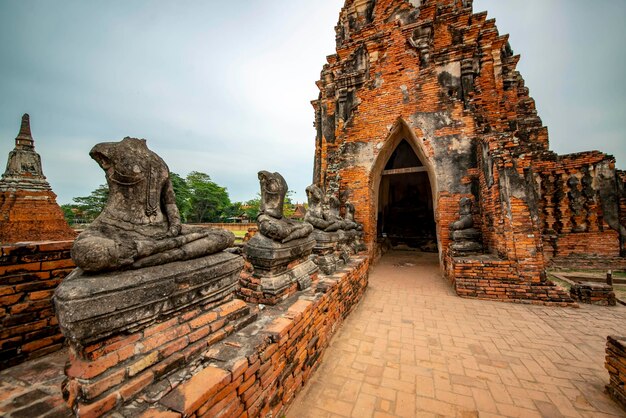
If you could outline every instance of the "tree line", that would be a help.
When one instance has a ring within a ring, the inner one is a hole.
[[[254,223],[258,214],[260,203],[260,195],[245,202],[231,202],[227,189],[212,181],[209,175],[201,172],[194,171],[183,177],[173,172],[169,174],[176,197],[176,203],[180,213],[182,221],[186,223],[213,223],[236,222],[243,219],[247,219]],[[72,198],[73,203],[61,205],[67,221],[71,224],[91,223],[105,207],[108,197],[108,185],[100,185],[87,196]],[[293,213],[294,207],[290,197],[294,193],[290,191],[285,200],[285,215],[288,216]]]

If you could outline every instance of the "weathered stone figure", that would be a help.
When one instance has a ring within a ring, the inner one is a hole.
[[[308,223],[297,222],[284,218],[283,213],[283,205],[288,186],[281,174],[264,171],[260,171],[258,175],[261,191],[261,202],[259,214],[257,219],[259,226],[259,231],[264,235],[277,241],[285,243],[295,239],[302,238],[309,236],[313,229]]]
[[[240,297],[249,302],[269,304],[275,304],[296,291],[308,288],[317,276],[318,268],[309,258],[315,242],[311,235],[314,227],[308,223],[289,220],[283,217],[284,199],[288,189],[287,183],[279,173],[271,173],[267,171],[260,171],[258,175],[261,191],[261,200],[260,211],[257,219],[259,232],[252,237],[244,246],[243,252],[251,267],[249,271],[242,275]]]
[[[312,184],[306,188],[306,192],[308,200],[309,207],[306,213],[304,220],[312,225],[316,229],[322,230],[326,232],[333,232],[342,228],[343,221],[340,219],[330,218],[328,212],[324,211],[323,202],[324,195],[322,190],[316,185]]]
[[[482,246],[480,243],[480,232],[472,226],[474,226],[472,215],[472,203],[471,199],[465,197],[460,199],[459,203],[460,207],[460,219],[451,225],[451,237],[453,241],[451,247],[454,255],[461,255],[469,253],[473,253],[482,251]]]
[[[328,212],[327,216],[329,220],[340,225],[342,230],[354,229],[345,222],[344,218],[341,217],[340,212],[340,202],[338,198],[332,195],[327,198],[328,204]]]
[[[148,149],[145,140],[126,137],[121,142],[99,143],[90,151],[90,155],[104,169],[109,189],[109,197],[104,210],[85,232],[79,235],[72,250],[72,257],[78,267],[89,273],[122,269],[132,269],[164,264],[174,261],[188,260],[215,253],[232,245],[234,238],[232,233],[222,230],[189,227],[181,224],[167,165],[158,155]]]
[[[355,220],[354,216],[355,212],[355,208],[353,204],[349,202],[345,202],[345,209],[344,224],[346,230],[358,229],[362,229],[362,225],[358,224]]]

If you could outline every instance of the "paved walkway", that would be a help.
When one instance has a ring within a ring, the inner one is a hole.
[[[551,417],[625,417],[626,413],[602,392],[609,374],[604,368],[605,337],[610,334],[626,334],[626,307],[600,307],[584,305],[579,309],[546,307],[482,301],[458,298],[440,274],[436,255],[405,251],[387,254],[370,273],[370,285],[363,300],[337,333],[310,383],[298,396],[287,414],[287,418],[374,417]]]
[[[0,372],[0,417],[13,418],[67,418],[72,416],[71,412],[62,399],[61,384],[64,378],[63,371],[68,354],[66,349],[59,351],[36,360],[32,360]]]

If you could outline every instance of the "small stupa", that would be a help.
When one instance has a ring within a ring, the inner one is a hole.
[[[15,147],[9,154],[6,169],[0,180],[0,243],[5,244],[21,242],[44,241],[54,241],[74,239],[76,234],[65,220],[63,213],[56,201],[56,196],[53,192],[43,173],[40,156],[35,150],[30,127],[30,119],[28,114],[23,114],[20,130],[15,140]]]

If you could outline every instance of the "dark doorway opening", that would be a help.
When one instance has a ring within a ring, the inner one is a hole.
[[[436,228],[433,208],[432,193],[427,170],[406,140],[402,140],[390,157],[383,171],[379,191],[377,232],[379,239],[387,240],[391,245],[395,246],[403,244],[413,248],[419,248],[423,251],[437,252]]]

